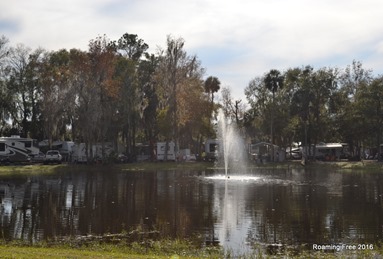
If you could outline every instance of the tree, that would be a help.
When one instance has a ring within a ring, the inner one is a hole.
[[[379,151],[382,137],[383,125],[383,75],[373,79],[370,84],[366,85],[361,89],[360,88],[355,96],[355,106],[356,111],[360,114],[362,124],[360,128],[361,129],[360,134],[363,138],[364,144],[368,147],[374,147]]]
[[[116,49],[113,43],[105,36],[100,36],[89,42],[89,53],[88,51],[92,87],[96,94],[96,102],[99,106],[100,112],[96,114],[96,127],[93,127],[94,138],[97,142],[101,142],[102,161],[105,161],[105,142],[108,138],[107,134],[111,126],[115,108],[114,104],[115,104],[118,97],[119,89],[120,86],[114,78],[114,72],[116,60]]]
[[[75,49],[71,49],[69,53],[70,59],[69,74],[70,72],[70,83],[75,91],[75,96],[74,115],[71,124],[73,140],[77,142],[84,142],[87,146],[94,142],[93,132],[94,125],[96,125],[96,115],[99,111],[99,104],[96,92],[92,84],[91,68],[90,66],[89,57],[87,53],[83,51]],[[88,157],[88,147],[86,150],[86,154]]]
[[[122,51],[127,58],[137,62],[146,51],[149,47],[142,39],[138,39],[138,36],[135,34],[131,34],[125,33],[118,41],[118,50]]]
[[[135,145],[137,136],[137,132],[144,115],[144,110],[149,102],[147,98],[153,91],[151,81],[151,77],[155,68],[151,67],[151,65],[156,66],[156,61],[153,55],[152,57],[146,53],[148,46],[142,39],[138,39],[138,35],[125,33],[118,41],[117,50],[118,53],[122,53],[123,55],[117,58],[114,75],[115,80],[119,86],[119,95],[117,104],[118,116],[114,117],[119,121],[114,124],[116,125],[121,124],[121,132],[123,141],[126,147],[126,153],[134,157],[135,155]]]
[[[9,50],[8,45],[9,41],[3,34],[0,38],[0,70],[1,72],[4,68],[4,65],[6,57],[9,55]]]
[[[138,74],[139,85],[142,87],[143,97],[142,101],[140,108],[140,116],[142,119],[144,133],[146,138],[149,142],[151,153],[152,160],[154,158],[154,146],[155,140],[158,134],[158,129],[156,121],[156,115],[158,107],[158,98],[154,82],[152,79],[158,65],[159,60],[157,56],[153,55],[146,54],[144,60],[140,61],[139,65]]]
[[[5,36],[1,36],[0,39],[0,135],[3,135],[5,130],[8,126],[7,120],[11,119],[10,118],[10,115],[11,103],[13,103],[13,96],[11,95],[6,83],[6,70],[5,72],[6,64],[6,60],[9,54],[8,40]]]
[[[267,73],[264,79],[265,85],[268,90],[272,92],[272,105],[274,106],[275,93],[280,89],[283,87],[284,78],[278,70],[273,69],[268,73]],[[270,129],[270,133],[272,148],[272,155],[271,160],[274,161],[274,133],[273,129],[274,121],[274,108],[273,106],[271,110]]]
[[[185,99],[183,93],[187,92],[190,86],[195,86],[202,87],[202,81],[203,69],[201,68],[196,56],[188,56],[186,52],[183,48],[185,41],[181,38],[175,39],[168,35],[167,40],[167,48],[159,53],[159,63],[155,75],[155,81],[157,85],[157,92],[159,99],[159,105],[160,111],[167,110],[169,116],[163,116],[171,126],[172,130],[172,137],[175,142],[175,149],[177,153],[179,148],[180,124],[185,113],[179,107]]]
[[[253,132],[252,138],[258,140],[265,140],[265,134],[264,133],[268,131],[270,126],[267,122],[267,117],[268,105],[270,102],[270,95],[268,94],[268,90],[265,86],[263,77],[256,77],[250,81],[248,85],[245,89],[246,98],[251,108],[247,113],[246,122],[248,132]]]
[[[221,84],[218,78],[216,77],[210,76],[205,80],[204,87],[205,93],[211,94],[211,102],[213,105],[214,101],[214,93],[219,91],[220,89],[220,84]]]
[[[42,103],[41,104],[41,110],[43,121],[44,137],[48,139],[49,145],[50,147],[54,140],[65,138],[67,126],[70,125],[71,109],[75,102],[75,94],[70,79],[70,59],[69,52],[63,48],[62,50],[54,52],[46,53],[44,58],[40,65],[41,77],[40,82]]]
[[[372,70],[363,68],[362,63],[354,60],[350,66],[347,66],[345,70],[340,74],[339,79],[340,92],[344,99],[341,109],[343,113],[339,118],[339,130],[341,131],[345,141],[349,143],[351,151],[356,158],[360,157],[361,153],[361,146],[364,138],[363,134],[365,127],[363,114],[360,113],[358,97],[367,87],[371,83],[372,77]]]
[[[18,133],[24,136],[29,136],[31,128],[31,119],[33,115],[32,100],[34,96],[36,84],[33,82],[35,78],[34,71],[30,66],[31,57],[36,56],[32,54],[32,50],[22,44],[18,44],[15,48],[10,48],[7,70],[8,74],[7,87],[9,90],[9,94],[13,96],[12,98],[14,102],[10,104],[10,111],[13,127]]]
[[[245,107],[241,100],[233,100],[232,96],[231,95],[231,91],[229,87],[224,87],[221,92],[222,98],[222,108],[224,113],[226,117],[232,119],[230,120],[235,121],[237,126],[239,127],[243,126],[241,125],[244,115],[245,111]]]

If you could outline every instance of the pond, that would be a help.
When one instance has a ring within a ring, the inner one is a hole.
[[[0,238],[8,240],[22,239],[32,242],[69,236],[102,235],[109,233],[120,233],[138,230],[145,232],[156,232],[162,238],[187,238],[199,236],[208,244],[218,244],[236,254],[242,254],[252,250],[256,246],[285,246],[298,247],[304,244],[307,250],[314,244],[375,244],[383,241],[383,175],[379,173],[367,172],[295,169],[255,169],[242,175],[231,171],[229,180],[221,176],[221,171],[168,171],[146,172],[86,172],[84,166],[84,172],[72,172],[48,175],[0,178]]]

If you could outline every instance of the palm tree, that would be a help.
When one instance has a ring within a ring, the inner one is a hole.
[[[280,71],[276,70],[277,69],[273,69],[265,76],[264,81],[266,88],[272,92],[272,105],[270,125],[271,142],[272,146],[271,160],[274,161],[274,135],[273,130],[274,110],[273,112],[274,106],[274,102],[275,94],[279,89],[283,88],[284,76],[281,75]]]
[[[204,84],[205,93],[211,94],[211,101],[212,105],[214,101],[214,93],[219,91],[220,89],[220,84],[221,84],[218,78],[216,77],[211,76],[207,78]]]

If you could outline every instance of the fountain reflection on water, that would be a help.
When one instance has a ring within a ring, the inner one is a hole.
[[[220,189],[219,182],[224,180],[224,192],[223,199],[218,199],[216,205],[217,215],[221,215],[221,221],[217,222],[218,235],[218,239],[226,252],[232,252],[236,253],[239,251],[243,252],[249,249],[246,243],[247,232],[250,226],[248,222],[241,220],[241,215],[244,210],[243,203],[236,202],[238,195],[245,195],[243,185],[249,183],[261,180],[260,176],[256,176],[247,173],[247,163],[246,148],[244,140],[240,135],[239,130],[234,122],[227,118],[222,110],[219,109],[217,129],[219,144],[219,151],[216,166],[216,170],[219,174],[207,177],[207,179],[216,181],[218,190]],[[219,173],[224,167],[224,174]]]

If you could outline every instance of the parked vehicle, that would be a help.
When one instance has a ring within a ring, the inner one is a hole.
[[[52,163],[61,163],[62,161],[62,156],[58,150],[50,150],[46,153],[44,162],[45,164]]]
[[[62,140],[53,141],[51,144],[51,146],[49,146],[49,142],[48,140],[44,140],[38,143],[40,150],[44,151],[51,150],[58,150],[62,156],[63,157],[63,161],[68,161],[70,157],[74,143],[73,141],[60,141]]]
[[[302,159],[302,151],[299,147],[295,147],[291,148],[291,151],[290,148],[288,148],[290,147],[286,148],[286,158],[289,159],[299,160]]]
[[[37,163],[41,163],[45,161],[45,154],[43,152],[39,152],[39,154],[34,156],[33,155],[32,162]]]
[[[30,162],[33,157],[39,154],[39,149],[36,140],[29,138],[23,138],[17,135],[13,135],[10,137],[0,137],[0,142],[2,143],[0,147],[0,161],[16,162]]]
[[[166,161],[166,160],[170,160],[174,161],[176,160],[175,149],[175,143],[173,142],[169,142],[167,143],[168,145],[166,149],[166,142],[158,142],[157,145],[157,160]]]

